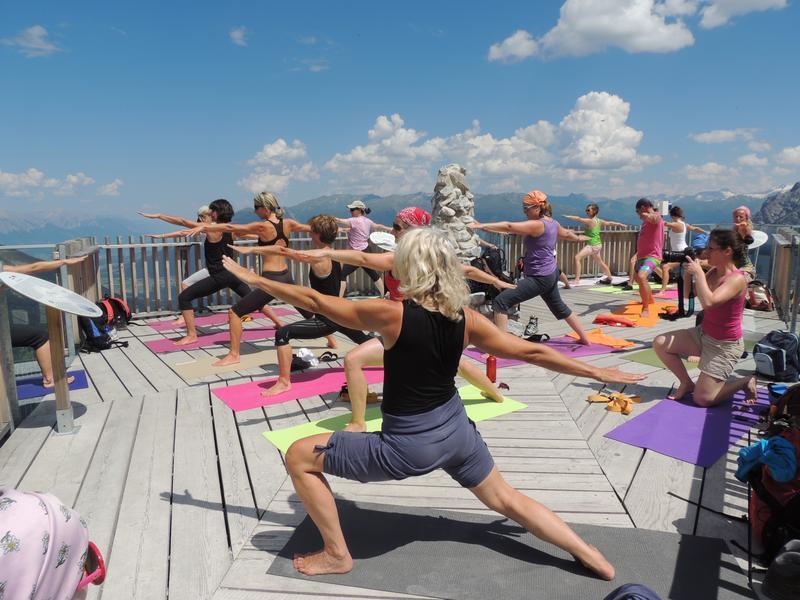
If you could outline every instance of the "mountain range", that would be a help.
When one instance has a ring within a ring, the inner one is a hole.
[[[55,243],[82,236],[96,236],[101,242],[106,235],[111,239],[167,231],[171,227],[163,222],[144,219],[137,216],[125,217],[98,215],[83,216],[71,211],[39,213],[22,213],[6,209],[0,211],[0,245]],[[653,201],[666,201],[684,208],[688,222],[700,224],[730,223],[732,210],[741,205],[749,206],[757,222],[800,225],[800,182],[764,193],[756,194],[735,193],[728,190],[709,191],[691,195],[666,196],[662,195],[650,196]],[[376,195],[341,194],[321,196],[285,208],[288,216],[304,222],[316,214],[327,213],[342,217],[350,216],[346,205],[355,200],[362,200],[372,211],[369,218],[389,226],[397,212],[405,206],[419,206],[429,210],[432,194],[420,192],[413,194],[380,196]],[[583,215],[586,203],[595,202],[600,205],[602,218],[633,224],[639,222],[634,210],[636,196],[616,198],[590,197],[583,194],[570,194],[565,196],[550,196],[556,218],[560,218],[565,214]],[[475,194],[476,217],[479,221],[520,220],[524,218],[520,208],[523,192]],[[234,223],[247,223],[254,219],[252,205],[238,207]]]

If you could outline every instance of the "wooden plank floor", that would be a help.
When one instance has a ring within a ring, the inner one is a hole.
[[[89,376],[90,388],[72,393],[79,432],[69,436],[55,436],[52,395],[44,400],[0,448],[0,485],[50,491],[81,512],[109,564],[106,583],[90,591],[91,598],[279,598],[316,596],[358,598],[412,597],[378,591],[267,576],[270,562],[305,515],[286,474],[282,455],[261,437],[263,432],[346,412],[349,406],[321,396],[233,413],[210,392],[215,387],[253,381],[271,370],[255,369],[184,381],[170,368],[165,356],[152,354],[143,342],[173,335],[141,325],[122,333],[129,347],[77,358]],[[498,377],[512,387],[508,395],[526,404],[527,409],[478,424],[499,468],[511,483],[551,507],[567,521],[703,534],[746,542],[745,526],[700,508],[698,504],[736,517],[746,509],[746,491],[734,478],[736,447],[708,470],[603,438],[604,434],[629,418],[585,402],[586,395],[600,387],[596,382],[548,372],[538,367],[524,366],[502,369]],[[485,512],[479,502],[440,471],[411,481],[362,484],[332,478],[331,486],[339,497],[367,502]],[[618,366],[648,375],[636,391],[644,398],[633,416],[649,408],[668,391],[673,378],[666,370],[627,361],[622,353],[587,358],[597,366]],[[634,296],[602,294],[585,287],[563,292],[566,301],[587,325],[596,314]],[[533,313],[540,318],[540,330],[557,336],[567,331],[565,324],[554,320],[540,299],[522,305],[522,323]],[[655,327],[605,331],[648,346],[658,333],[692,324],[662,321]],[[752,337],[781,326],[773,316],[758,314],[748,319]],[[220,354],[220,347],[181,353],[187,358]],[[752,364],[744,360],[740,369],[752,369]],[[266,326],[260,318],[249,326]]]

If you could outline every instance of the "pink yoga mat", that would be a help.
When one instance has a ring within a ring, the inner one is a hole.
[[[743,404],[744,392],[737,393],[732,400],[712,408],[700,408],[693,404],[690,397],[679,402],[665,399],[649,410],[607,433],[605,437],[635,446],[651,450],[701,467],[710,467],[753,426],[758,424],[759,415],[767,411],[769,404],[767,391],[759,389],[757,403],[750,406]],[[639,407],[635,405],[634,411]]]
[[[144,344],[153,352],[158,354],[179,351],[191,350],[218,345],[228,344],[230,341],[230,335],[228,331],[222,331],[211,334],[199,336],[197,341],[191,344],[177,346],[174,342],[180,339],[180,337],[148,341]],[[275,328],[260,328],[256,329],[243,329],[242,341],[258,341],[266,339],[273,338],[275,334]]]
[[[266,380],[220,388],[210,390],[230,408],[236,412],[308,397],[339,391],[346,382],[344,369],[340,368],[310,371],[291,376],[292,388],[288,391],[274,396],[266,397],[260,395],[267,388],[278,378],[274,377]],[[384,378],[383,368],[376,367],[363,370],[368,383],[381,383]]]
[[[200,317],[196,317],[195,322],[198,327],[212,326],[224,324],[228,323],[228,312],[224,312]],[[173,325],[175,319],[152,321],[145,323],[158,332],[176,329]],[[290,308],[277,307],[272,309],[278,317],[293,315],[297,314],[296,311]],[[262,317],[261,313],[254,313],[254,318]],[[185,329],[185,327],[181,327],[178,329]]]
[[[667,299],[672,299],[674,300],[678,298],[678,291],[675,289],[669,289],[664,292],[653,293],[656,300]]]

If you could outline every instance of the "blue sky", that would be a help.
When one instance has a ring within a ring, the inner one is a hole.
[[[28,211],[56,208],[107,212],[141,208],[185,212],[216,197],[227,197],[240,207],[258,190],[274,190],[289,205],[318,195],[341,192],[399,193],[432,190],[436,169],[451,161],[464,165],[474,191],[520,191],[535,186],[554,193],[578,192],[613,196],[710,190],[761,191],[800,180],[800,120],[797,113],[800,16],[794,2],[786,0],[573,0],[546,2],[327,2],[1,2],[0,7],[0,65],[4,83],[0,101],[0,207]]]

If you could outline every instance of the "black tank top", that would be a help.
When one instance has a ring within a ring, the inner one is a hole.
[[[258,242],[258,246],[271,246],[276,244],[279,240],[283,240],[286,246],[288,247],[289,241],[284,232],[283,227],[283,220],[284,219],[280,218],[277,223],[270,222],[274,227],[276,231],[276,236],[271,240],[266,242],[261,240],[259,237]]]
[[[331,261],[331,272],[327,277],[321,278],[314,273],[313,268],[309,268],[309,282],[311,288],[324,295],[335,296],[339,296],[341,265],[335,261]]]
[[[220,241],[216,242],[211,242],[207,235],[204,244],[204,255],[207,270],[211,273],[219,273],[225,270],[222,263],[222,257],[226,255],[233,258],[233,250],[227,246],[233,244],[233,237],[231,233],[226,232],[222,234]]]
[[[455,323],[437,312],[429,311],[412,301],[403,300],[403,317],[400,335],[393,347],[384,351],[384,378],[382,411],[396,415],[407,415],[427,412],[447,402],[457,392],[454,381],[463,349],[465,318]]]

